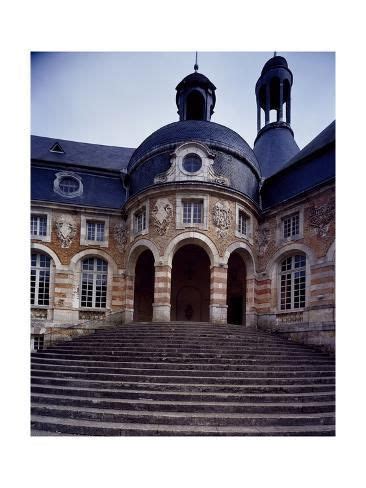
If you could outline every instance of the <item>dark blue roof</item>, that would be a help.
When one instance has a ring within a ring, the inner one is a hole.
[[[177,85],[176,90],[178,90],[186,86],[189,86],[194,85],[208,87],[214,90],[216,89],[215,85],[204,75],[200,73],[196,72],[194,72],[185,77],[181,82]]]
[[[36,160],[52,162],[68,165],[75,165],[117,171],[127,167],[128,162],[135,149],[130,148],[91,144],[37,136],[32,135],[31,138],[31,156],[32,160]],[[64,151],[64,153],[50,152],[50,149],[58,142]]]
[[[159,129],[148,137],[135,151],[132,156],[128,165],[130,171],[139,161],[152,152],[169,145],[173,147],[188,141],[195,141],[204,143],[213,148],[218,148],[226,150],[233,153],[249,162],[259,173],[260,171],[258,161],[253,151],[247,143],[239,134],[228,128],[219,124],[212,122],[192,120],[184,121],[174,122]]]
[[[56,174],[61,169],[57,168],[41,167],[33,163],[31,171],[31,199],[34,201],[45,201],[65,204],[69,204],[114,209],[120,209],[125,201],[125,192],[120,177],[112,175],[93,174],[91,171],[79,171],[74,168],[69,168],[81,178],[83,185],[83,194],[79,197],[70,198],[62,196],[53,191]]]
[[[262,128],[257,137],[254,146],[254,152],[260,165],[262,176],[267,177],[278,171],[293,157],[297,154],[300,150],[294,139],[292,130],[285,122],[275,122],[266,125]]]
[[[294,157],[279,171],[265,180],[262,189],[262,208],[267,209],[273,206],[314,188],[331,181],[335,179],[335,122],[333,122]]]

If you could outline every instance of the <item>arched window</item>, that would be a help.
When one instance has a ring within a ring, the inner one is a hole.
[[[205,120],[205,101],[202,95],[197,91],[192,91],[187,98],[187,103],[186,116],[187,120]]]
[[[286,310],[297,309],[305,307],[306,295],[306,257],[303,255],[293,255],[283,260],[280,265],[280,310]]]
[[[39,253],[31,253],[31,305],[39,305],[48,306],[50,301],[49,289],[50,287],[50,275],[51,259],[48,255]]]
[[[96,257],[93,257],[82,260],[81,287],[81,307],[94,308],[106,308],[107,286],[108,264],[105,260]]]

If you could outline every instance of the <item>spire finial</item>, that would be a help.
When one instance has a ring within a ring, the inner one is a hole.
[[[195,60],[194,71],[197,72],[199,68],[198,63],[198,55],[196,50]]]
[[[276,57],[277,53],[275,50],[274,53],[273,57]]]

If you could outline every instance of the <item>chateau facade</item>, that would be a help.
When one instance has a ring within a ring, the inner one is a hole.
[[[119,312],[122,322],[153,322],[187,321],[237,324],[241,326],[274,330],[295,340],[334,349],[335,329],[335,122],[326,128],[302,150],[297,146],[291,126],[291,90],[294,78],[284,58],[276,55],[266,63],[255,87],[258,133],[253,149],[233,130],[211,121],[216,100],[214,84],[197,69],[178,84],[176,98],[179,120],[159,129],[144,140],[138,148],[113,147],[32,136],[31,269],[31,301],[32,337],[37,340],[56,326],[107,320],[112,313]],[[276,121],[270,121],[270,111],[276,111]]]

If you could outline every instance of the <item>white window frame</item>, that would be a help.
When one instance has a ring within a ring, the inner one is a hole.
[[[107,310],[108,306],[108,289],[110,285],[109,282],[109,264],[107,260],[102,257],[96,256],[86,256],[81,260],[80,267],[80,301],[79,305],[81,310],[98,310],[102,311]],[[106,276],[105,307],[100,307],[95,305],[96,299],[96,282],[98,274],[105,274]],[[82,305],[83,297],[83,290],[82,286],[84,273],[93,274],[92,287],[92,306]],[[107,264],[107,271],[99,271],[95,269],[95,259],[99,259],[103,261]],[[83,262],[89,259],[94,259],[94,269],[89,271],[90,270],[83,270]]]
[[[208,195],[192,193],[183,194],[177,195],[176,200],[176,229],[194,228],[198,228],[204,230],[208,230],[208,213],[209,199]],[[183,204],[187,201],[193,202],[198,201],[202,203],[202,223],[196,223],[192,222],[186,223],[183,220]]]
[[[308,285],[310,278],[308,272],[308,260],[306,256],[300,253],[294,253],[280,260],[278,267],[278,288],[279,292],[278,301],[278,309],[280,313],[292,312],[297,311],[303,311],[306,307],[307,302],[308,298]],[[304,293],[304,305],[299,307],[295,307],[295,286],[294,281],[296,272],[302,272],[303,270],[305,273],[305,281],[303,289]],[[282,308],[281,301],[281,296],[282,290],[281,283],[283,275],[290,275],[291,288],[290,291],[291,291],[290,308]],[[296,255],[300,255],[304,257],[305,261],[305,265],[299,268],[294,268],[294,260]],[[282,271],[282,264],[285,260],[291,258],[292,262],[290,270]]]
[[[94,215],[86,214],[82,214],[81,217],[80,245],[96,246],[101,247],[108,247],[109,243],[109,217],[105,216]],[[104,241],[93,240],[89,240],[87,230],[88,223],[104,223]]]
[[[46,235],[44,235],[44,236],[31,234],[31,239],[46,242],[50,242],[51,240],[51,235],[52,211],[50,210],[45,210],[41,208],[33,207],[32,206],[31,213],[31,217],[34,216],[46,216],[47,220],[47,226]]]
[[[252,243],[252,217],[251,215],[246,208],[241,205],[237,203],[236,204],[236,210],[235,231],[235,236],[241,238],[241,239],[245,239]],[[244,215],[245,215],[247,220],[246,225],[246,233],[244,234],[239,231],[239,219],[241,211]]]
[[[297,206],[299,207],[294,207],[278,214],[276,218],[276,239],[278,244],[282,244],[287,242],[296,241],[303,239],[304,219],[304,214],[303,207]],[[299,218],[299,232],[295,235],[291,235],[287,237],[284,237],[284,225],[285,221],[296,214],[298,214]]]
[[[83,185],[81,177],[77,174],[73,172],[67,171],[63,171],[55,174],[56,177],[54,181],[54,192],[65,198],[73,198],[81,196],[83,193]],[[71,178],[77,180],[79,184],[79,187],[77,191],[70,193],[66,193],[62,191],[60,187],[60,183],[61,183],[63,178]]]
[[[31,303],[31,308],[43,308],[47,309],[51,307],[52,301],[52,289],[51,285],[52,281],[52,275],[53,261],[51,257],[47,254],[39,251],[33,248],[31,254],[36,254],[37,258],[36,259],[37,261],[35,266],[31,266],[31,273],[34,269],[36,272],[35,286],[34,295],[34,303]],[[48,304],[39,304],[39,292],[40,272],[48,270]],[[45,256],[49,259],[49,267],[41,267],[39,263],[41,254]]]
[[[142,235],[146,235],[149,231],[149,200],[146,200],[145,202],[141,204],[132,212],[130,222],[130,230],[131,240],[132,240],[136,237]],[[141,230],[137,230],[136,225],[136,219],[138,215],[143,212],[145,213],[145,227]]]

